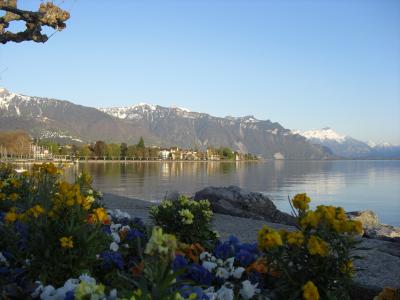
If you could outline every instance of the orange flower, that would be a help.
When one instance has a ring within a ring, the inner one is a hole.
[[[132,273],[134,277],[136,277],[140,276],[143,270],[145,265],[144,266],[144,261],[141,261],[139,264],[132,268]]]
[[[262,258],[260,258],[254,262],[249,266],[247,267],[246,271],[248,272],[255,271],[262,274],[267,272],[267,268],[265,262],[266,261]]]
[[[199,255],[206,250],[198,243],[194,243],[196,244],[184,245],[180,250],[182,251],[177,251],[177,254],[182,254],[188,258],[190,258],[193,262],[198,263],[199,261]]]

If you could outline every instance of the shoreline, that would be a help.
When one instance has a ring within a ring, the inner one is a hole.
[[[354,280],[356,284],[370,291],[379,292],[384,287],[388,286],[400,288],[400,244],[391,242],[373,239],[360,238],[361,246],[369,249],[357,250],[356,254],[365,257],[355,262],[355,266],[358,270],[355,275]],[[252,243],[256,241],[258,230],[265,224],[275,229],[281,229],[296,230],[293,226],[240,217],[214,213],[212,222],[213,228],[218,231],[222,240],[226,240],[230,235],[234,235],[242,242]],[[102,202],[111,210],[119,209],[131,215],[131,217],[139,217],[146,223],[151,223],[148,213],[150,207],[158,204],[143,200],[126,197],[108,193],[104,193]]]

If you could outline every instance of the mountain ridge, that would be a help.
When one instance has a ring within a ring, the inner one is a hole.
[[[276,122],[268,120],[259,120],[251,116],[221,118],[205,113],[193,112],[187,109],[174,107],[166,107],[142,103],[121,108],[96,108],[75,104],[68,101],[42,97],[27,96],[9,92],[4,89],[0,89],[0,130],[7,130],[23,129],[33,136],[41,138],[61,138],[85,142],[92,142],[98,140],[104,140],[108,142],[119,142],[136,143],[140,136],[143,136],[147,144],[163,146],[177,146],[187,148],[200,148],[226,146],[238,151],[252,153],[267,159],[329,159],[334,157],[324,146],[314,145],[301,136],[293,133]]]

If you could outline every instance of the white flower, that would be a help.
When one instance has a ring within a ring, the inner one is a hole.
[[[233,300],[234,298],[234,293],[232,289],[225,287],[227,286],[222,286],[217,292],[217,299],[220,300]]]
[[[96,285],[96,279],[92,277],[85,273],[83,273],[79,278],[79,280],[83,281],[89,284],[93,284]]]
[[[124,230],[129,231],[130,230],[130,226],[128,225],[124,225],[126,226],[122,226],[120,230],[121,231],[126,231]]]
[[[9,265],[9,264],[7,260],[4,256],[2,252],[0,252],[0,263],[4,264],[7,268]]]
[[[109,298],[108,299],[112,300],[117,299],[117,291],[116,289],[112,289],[109,294]]]
[[[215,292],[215,288],[212,286],[208,288],[203,290],[203,292],[209,299],[210,300],[217,300],[217,294]]]
[[[210,272],[217,267],[217,264],[212,262],[206,261],[205,260],[202,264],[202,266]]]
[[[53,286],[49,285],[45,287],[44,287],[41,294],[40,295],[40,299],[45,300],[49,299],[53,299],[56,293],[55,288]]]
[[[115,251],[115,252],[118,251],[119,247],[117,243],[116,242],[112,242],[110,245],[110,250]]]
[[[120,243],[120,237],[118,233],[114,232],[111,234],[111,235],[114,241],[114,242],[119,243]]]
[[[110,228],[111,231],[114,232],[118,232],[119,228],[123,226],[120,224],[111,223]]]
[[[199,256],[200,260],[204,261],[203,260],[211,258],[213,256],[208,252],[202,252]]]
[[[239,267],[235,269],[233,273],[233,277],[237,278],[235,279],[240,279],[242,275],[245,270],[243,267]]]
[[[37,287],[31,295],[32,298],[36,298],[41,294],[43,290],[43,286],[41,282],[39,281],[34,282],[39,285]]]
[[[260,292],[260,290],[256,288],[258,284],[259,283],[257,283],[253,285],[251,283],[249,280],[246,280],[242,282],[242,287],[239,292],[242,297],[246,300],[251,299],[255,294]]]
[[[230,277],[230,273],[224,268],[222,267],[218,267],[218,268],[216,272],[216,276],[221,278],[224,279],[228,279]]]

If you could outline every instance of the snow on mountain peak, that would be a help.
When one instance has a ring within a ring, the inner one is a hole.
[[[311,130],[302,132],[297,130],[291,131],[295,134],[298,134],[303,136],[308,139],[317,139],[321,141],[328,140],[332,140],[336,141],[340,143],[344,142],[346,140],[346,136],[340,134],[328,127],[318,130]]]

